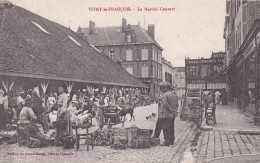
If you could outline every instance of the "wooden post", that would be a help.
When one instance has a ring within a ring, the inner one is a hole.
[[[256,35],[255,38],[255,113],[258,117],[256,118],[254,118],[254,122],[256,123],[260,123],[256,121],[258,120],[256,119],[259,119],[259,115],[258,112],[259,114],[258,106],[259,108],[258,97],[259,99],[258,91],[259,93],[258,88],[259,90],[258,81],[259,80],[258,77],[259,79],[258,74],[258,62],[259,58],[258,57],[257,42]]]

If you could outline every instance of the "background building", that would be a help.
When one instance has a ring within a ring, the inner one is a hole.
[[[147,94],[148,93],[152,99],[158,96],[159,90],[159,84],[162,80],[162,48],[155,40],[154,25],[148,25],[148,30],[143,29],[140,24],[136,25],[131,25],[127,23],[126,19],[122,19],[122,26],[104,27],[95,27],[95,23],[92,21],[89,22],[89,28],[80,28],[79,26],[77,33],[83,37],[91,44],[97,48],[102,53],[109,57],[113,60],[118,63],[128,72],[134,77],[138,79],[149,87]]]
[[[229,95],[237,101],[237,106],[241,109],[246,111],[252,114],[259,118],[258,114],[259,112],[259,99],[260,95],[259,84],[259,63],[260,61],[259,56],[260,50],[259,52],[260,36],[259,30],[260,24],[259,25],[260,11],[260,1],[252,0],[248,1],[244,0],[226,0],[226,17],[224,31],[224,38],[226,43],[227,61],[227,67],[223,73],[226,74],[229,87]]]
[[[174,83],[176,84],[176,91],[175,91],[178,97],[179,98],[180,98],[184,95],[185,95],[186,88],[185,79],[185,67],[174,67],[175,71]]]
[[[168,61],[164,58],[162,58],[163,63],[162,66],[162,80],[168,82],[173,86],[177,84],[173,82],[175,81],[174,78],[177,75],[175,74],[176,72],[174,68],[171,63],[171,62]]]
[[[225,79],[219,78],[214,78],[223,68],[224,67],[223,62],[226,56],[225,52],[219,52],[215,53],[212,53],[212,54],[211,58],[203,59],[205,58],[197,59],[185,59],[185,69],[186,84],[186,88],[199,89],[219,90],[225,88],[226,88],[226,86]]]

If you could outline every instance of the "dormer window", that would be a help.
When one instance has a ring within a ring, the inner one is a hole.
[[[109,52],[109,57],[113,60],[115,60],[115,50],[113,49],[112,48]]]
[[[132,32],[129,32],[125,33],[125,39],[127,43],[129,43],[134,42],[136,34]]]

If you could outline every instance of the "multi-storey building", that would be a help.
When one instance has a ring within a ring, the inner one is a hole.
[[[186,88],[193,89],[200,89],[215,90],[219,90],[225,88],[226,88],[225,80],[221,78],[214,78],[223,68],[223,60],[224,62],[226,56],[225,52],[218,52],[216,53],[212,53],[212,54],[211,58],[203,59],[205,58],[197,59],[185,59],[185,68]]]
[[[226,48],[227,58],[227,67],[224,72],[227,76],[230,96],[235,99],[239,108],[248,112],[257,115],[254,117],[258,117],[259,108],[259,99],[260,95],[259,84],[259,78],[260,74],[259,69],[260,61],[259,56],[260,50],[259,52],[260,36],[259,30],[260,24],[260,1],[256,0],[226,0],[226,12],[224,32],[224,36]]]
[[[96,47],[99,51],[121,65],[124,69],[136,78],[137,78],[149,87],[148,92],[151,98],[156,98],[159,94],[159,84],[162,80],[162,53],[163,49],[155,40],[154,25],[148,25],[148,30],[146,30],[139,25],[127,25],[127,21],[123,17],[121,26],[103,27],[95,27],[95,23],[92,21],[89,22],[89,28],[80,28],[79,26],[77,33],[83,37],[91,44]]]
[[[171,63],[172,62],[167,61],[164,57],[163,59],[162,70],[162,81],[164,81],[168,82],[173,86],[177,85],[175,84],[177,83],[174,83],[175,80],[174,79],[176,71],[175,70]]]
[[[180,98],[185,94],[186,87],[185,80],[185,67],[174,67],[175,71],[176,71],[175,73],[174,82],[176,85],[176,91],[175,91],[179,99]]]

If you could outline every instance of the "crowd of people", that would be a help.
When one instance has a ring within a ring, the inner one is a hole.
[[[125,92],[119,91],[116,93],[102,92],[98,89],[95,89],[92,93],[84,89],[81,91],[77,91],[73,90],[70,94],[66,93],[64,87],[59,87],[57,93],[51,92],[46,95],[41,96],[34,91],[20,92],[18,96],[10,98],[4,91],[0,90],[0,116],[1,123],[0,130],[4,128],[9,124],[27,124],[28,130],[30,134],[35,136],[40,139],[50,139],[45,135],[49,131],[49,127],[53,126],[56,122],[60,121],[65,120],[67,126],[63,128],[55,128],[55,134],[54,145],[61,145],[61,139],[62,135],[72,135],[72,126],[87,123],[91,118],[95,117],[100,130],[102,129],[104,124],[104,109],[107,106],[118,106],[119,110],[120,107],[133,102],[138,97],[131,97],[131,94],[126,91]]]

